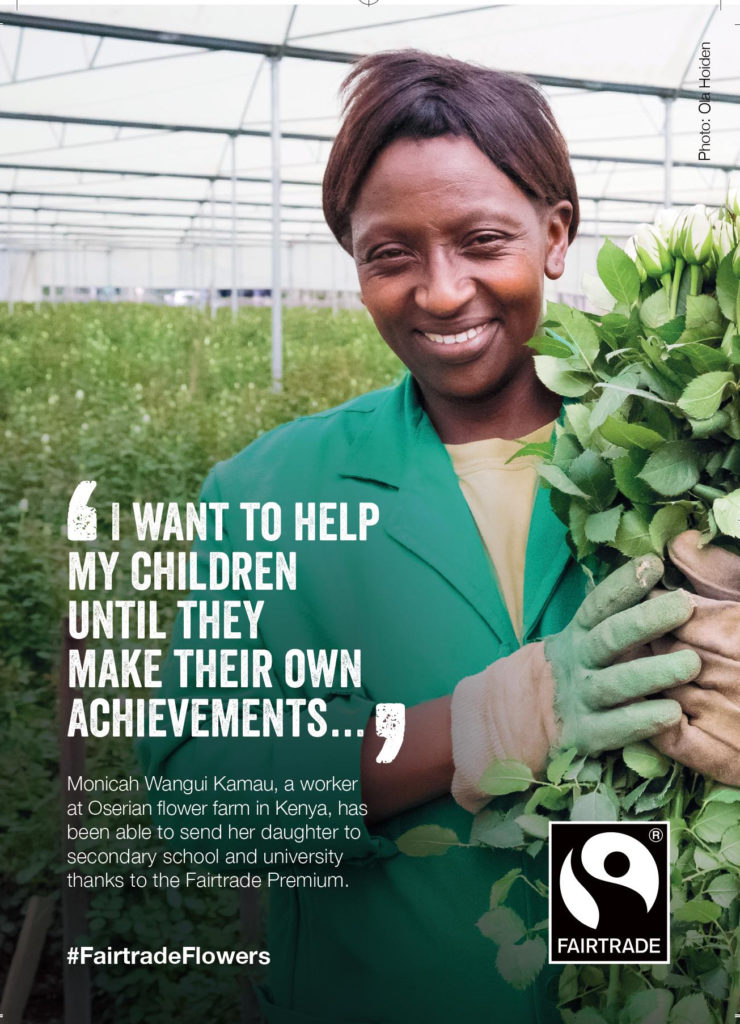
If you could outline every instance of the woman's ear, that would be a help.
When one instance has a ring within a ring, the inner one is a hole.
[[[555,280],[561,277],[564,271],[566,254],[569,244],[569,229],[573,213],[571,202],[564,200],[547,209],[547,248],[545,260],[545,274],[550,280]]]

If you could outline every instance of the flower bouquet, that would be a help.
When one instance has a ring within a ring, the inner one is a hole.
[[[532,341],[537,374],[547,387],[565,398],[564,416],[551,443],[524,446],[517,455],[541,455],[539,473],[550,491],[553,510],[568,528],[569,546],[590,577],[597,580],[628,559],[649,553],[664,555],[674,539],[692,529],[698,542],[740,566],[740,211],[739,196],[732,196],[716,214],[703,207],[664,214],[656,224],[642,227],[624,251],[608,240],[597,255],[598,275],[609,296],[604,313],[592,314],[551,302],[539,333]],[[507,759],[489,767],[480,786],[493,797],[508,797],[476,815],[468,844],[522,850],[535,858],[547,842],[549,821],[669,820],[671,824],[671,965],[567,965],[553,991],[564,1024],[733,1024],[740,1009],[740,790],[685,768],[648,743],[640,742],[596,758],[579,757],[574,749],[559,751],[548,764],[545,780],[535,780],[527,765]],[[527,885],[546,898],[546,885],[517,867],[492,885],[489,907],[477,925],[497,946],[496,968],[515,988],[530,986],[546,962],[547,903],[542,899],[542,921],[530,928],[505,900],[513,887]],[[437,854],[461,841],[452,831],[424,825],[400,837],[399,848],[410,855]],[[666,585],[701,590],[677,559],[667,565]],[[733,664],[740,671],[740,635]]]

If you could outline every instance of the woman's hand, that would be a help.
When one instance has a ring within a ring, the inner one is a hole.
[[[691,649],[699,655],[702,665],[701,671],[693,682],[672,689],[666,694],[680,703],[683,714],[678,724],[654,737],[652,741],[662,752],[697,771],[729,785],[740,786],[740,557],[715,546],[698,547],[699,535],[697,531],[686,531],[669,546],[670,558],[696,589],[695,610],[691,619],[651,645],[653,651],[662,654]]]
[[[628,652],[674,630],[690,620],[693,610],[692,597],[683,591],[670,592],[647,602],[643,600],[662,576],[663,565],[655,555],[635,559],[612,574],[588,595],[569,625],[561,633],[525,647],[457,685],[452,701],[452,729],[455,770],[451,793],[460,804],[475,813],[491,798],[478,788],[478,782],[487,766],[496,759],[513,758],[525,762],[536,774],[543,770],[551,747],[575,747],[580,753],[595,754],[652,736],[681,721],[681,708],[674,699],[643,699],[695,678],[701,666],[695,651],[679,649],[629,662],[620,661]]]

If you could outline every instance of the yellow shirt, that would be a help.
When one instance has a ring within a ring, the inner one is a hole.
[[[494,575],[517,635],[521,640],[523,629],[523,594],[526,547],[534,499],[538,484],[536,466],[539,460],[536,456],[521,457],[508,464],[507,460],[518,451],[522,443],[543,442],[550,440],[553,427],[551,422],[519,440],[494,438],[445,446],[489,557]]]

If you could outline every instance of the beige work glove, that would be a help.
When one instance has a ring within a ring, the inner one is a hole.
[[[683,712],[680,722],[651,740],[659,750],[696,771],[729,785],[740,786],[740,557],[715,546],[698,547],[699,533],[693,530],[684,532],[669,545],[670,559],[696,589],[696,609],[690,620],[667,635],[653,641],[650,646],[654,653],[663,654],[689,648],[697,651],[702,663],[701,671],[694,681],[668,690],[666,694],[679,702]]]
[[[551,747],[573,747],[580,753],[595,754],[652,736],[679,721],[682,709],[671,699],[643,699],[693,678],[701,668],[694,652],[680,650],[624,664],[625,655],[685,623],[693,613],[692,597],[683,591],[675,591],[644,601],[663,574],[663,564],[655,555],[635,559],[614,572],[586,597],[570,623],[560,633],[526,646],[460,682],[453,692],[451,713],[454,774],[451,789],[453,796],[462,807],[476,814],[491,798],[478,783],[491,762],[510,758],[525,762],[536,775],[543,771]]]

